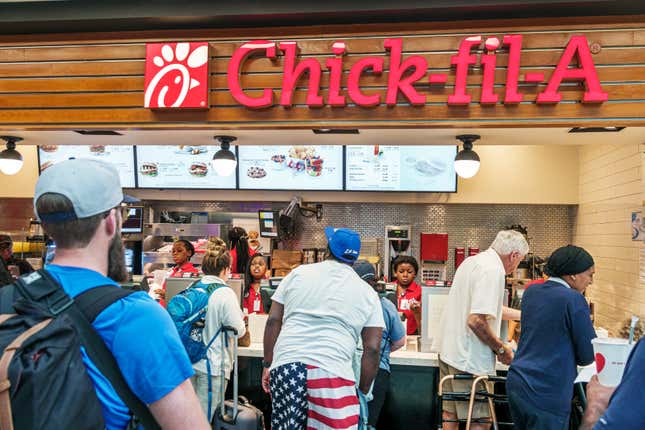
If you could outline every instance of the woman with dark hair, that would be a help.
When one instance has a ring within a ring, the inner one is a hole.
[[[577,365],[584,366],[595,361],[591,340],[596,336],[590,317],[590,309],[582,293],[593,282],[594,260],[584,248],[568,245],[553,252],[546,267],[546,273],[550,276],[546,282],[534,285],[525,291],[522,299],[521,332],[518,350],[509,370],[507,380],[507,391],[515,428],[549,430],[568,430],[574,381],[577,374]]]
[[[233,227],[228,234],[228,238],[230,243],[231,267],[231,273],[241,274],[245,273],[248,264],[249,258],[253,256],[255,253],[249,246],[247,233],[242,227]]]
[[[243,297],[243,309],[247,310],[248,314],[257,313],[264,313],[260,291],[261,284],[262,280],[266,278],[267,268],[266,260],[262,254],[257,253],[250,259],[245,276],[245,287]]]

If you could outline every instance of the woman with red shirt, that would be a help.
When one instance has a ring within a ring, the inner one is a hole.
[[[405,315],[407,328],[406,331],[407,335],[413,335],[418,334],[421,309],[421,286],[414,282],[419,267],[415,257],[402,255],[397,257],[393,263],[393,267],[398,286],[397,290],[398,302],[398,311]]]
[[[240,274],[245,273],[249,260],[255,253],[255,251],[249,247],[248,236],[245,230],[240,227],[234,227],[228,232],[228,237],[230,244],[231,266],[231,273]]]
[[[267,269],[267,265],[263,256],[258,253],[253,256],[250,261],[246,272],[245,281],[246,284],[244,292],[243,304],[243,308],[247,310],[248,314],[256,313],[263,314],[264,310],[260,293],[261,281],[266,278]]]
[[[199,270],[189,261],[195,253],[193,245],[188,240],[178,240],[173,244],[172,253],[172,258],[176,265],[171,270],[168,277],[178,277],[182,278],[199,276]],[[164,284],[164,288],[155,290],[154,291],[159,302],[163,307],[166,307],[165,296],[165,282]]]

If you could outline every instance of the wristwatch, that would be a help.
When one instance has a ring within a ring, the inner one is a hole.
[[[503,343],[502,345],[499,349],[495,350],[494,351],[495,355],[501,355],[505,353],[505,348]]]
[[[262,367],[267,369],[270,368],[272,363],[270,362],[269,362],[262,360]]]

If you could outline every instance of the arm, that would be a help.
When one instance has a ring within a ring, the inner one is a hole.
[[[264,361],[267,363],[271,363],[273,359],[273,350],[278,337],[281,331],[284,308],[283,304],[273,301],[269,315],[266,323],[263,342],[264,346]],[[269,393],[269,369],[264,368],[262,378],[262,386],[265,392]]]
[[[502,317],[503,320],[515,320],[519,321],[521,318],[521,312],[520,310],[504,306],[503,308]]]
[[[608,407],[609,399],[616,388],[610,387],[606,387],[600,384],[596,375],[594,375],[587,386],[587,401],[588,401],[580,428],[580,430],[591,430],[599,419],[604,413]]]
[[[160,426],[165,430],[181,430],[189,428],[199,430],[209,430],[210,426],[202,410],[198,399],[191,384],[189,379],[186,380],[165,396],[159,400],[149,405],[150,410]]]
[[[492,332],[487,320],[487,315],[481,314],[470,314],[467,321],[467,325],[480,340],[485,344],[490,347],[493,352],[497,351],[504,346],[505,353],[497,356],[503,364],[508,364],[512,361],[513,355],[512,350],[499,338]]]
[[[368,393],[371,385],[378,371],[380,358],[380,346],[382,334],[382,327],[364,327],[361,332],[361,336],[363,344],[363,353],[361,361],[361,373],[360,377],[359,388],[364,394]]]
[[[591,341],[596,337],[596,334],[591,321],[589,307],[582,295],[578,295],[576,302],[574,304],[575,307],[569,315],[570,321],[571,339],[573,343],[576,362],[579,365],[586,365],[591,364],[594,360],[594,353]]]
[[[396,341],[391,342],[390,347],[390,351],[393,352],[401,348],[405,345],[406,341],[406,337],[405,336],[400,339]]]
[[[237,297],[232,289],[229,288],[225,290],[226,294],[225,299],[221,302],[224,308],[222,313],[223,317],[221,323],[224,326],[229,326],[236,329],[239,337],[243,336],[245,334],[246,330],[244,322],[244,316],[239,306],[237,299]]]

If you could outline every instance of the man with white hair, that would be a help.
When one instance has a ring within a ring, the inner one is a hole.
[[[441,319],[441,327],[432,349],[439,352],[440,378],[448,375],[461,374],[483,375],[495,373],[496,358],[504,364],[510,364],[513,358],[513,351],[500,337],[501,319],[520,319],[519,311],[503,307],[503,301],[506,275],[515,271],[520,262],[529,251],[528,243],[521,233],[511,230],[499,231],[489,249],[464,261],[456,271],[448,300]],[[444,430],[458,430],[457,419],[465,419],[467,415],[467,403],[447,401],[443,403]],[[487,403],[476,403],[472,417],[477,421],[471,425],[471,429],[489,429],[491,424],[485,422],[490,415]],[[472,380],[452,380],[444,384],[444,390],[452,392],[467,392],[472,388]]]

